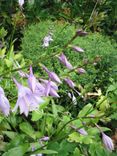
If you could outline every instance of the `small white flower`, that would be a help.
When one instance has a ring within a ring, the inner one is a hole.
[[[18,2],[21,8],[23,6],[24,2],[24,0],[18,0]]]
[[[41,46],[46,47],[47,47],[51,44],[49,43],[53,41],[51,34],[49,34],[49,35],[44,37],[43,41],[43,45]]]

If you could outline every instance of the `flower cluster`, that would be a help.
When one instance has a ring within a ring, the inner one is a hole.
[[[58,93],[58,85],[62,83],[62,82],[58,76],[55,72],[51,71],[46,67],[43,64],[42,67],[48,75],[49,79],[47,80],[41,79],[37,80],[33,73],[32,67],[30,67],[30,73],[28,74],[20,70],[18,71],[19,75],[23,78],[23,77],[27,78],[28,83],[28,87],[21,84],[14,78],[13,79],[18,89],[18,98],[15,106],[13,110],[11,111],[15,112],[19,106],[20,110],[20,114],[24,113],[26,117],[27,115],[28,117],[29,112],[35,110],[39,108],[39,105],[43,103],[44,102],[43,97],[51,96],[54,97],[58,98],[60,97]],[[10,112],[10,105],[8,100],[4,93],[3,89],[0,86],[0,109],[6,117],[7,116],[8,116]],[[60,62],[70,70],[74,70],[74,68],[68,60],[64,53],[59,53],[59,54],[58,58]],[[45,47],[49,46],[49,44],[52,40],[53,42],[52,35],[53,34],[50,34],[44,38],[43,43],[44,41],[43,46]],[[70,88],[74,89],[75,85],[73,81],[68,77],[63,78],[63,79]],[[81,53],[85,51],[81,48],[76,46],[71,46],[73,50],[74,50]],[[82,68],[78,68],[76,73],[83,74],[87,72]],[[77,34],[79,36],[85,36],[86,33],[84,33],[80,30]],[[24,1],[19,1],[19,5],[22,6],[24,3]],[[19,67],[19,64],[16,65]]]

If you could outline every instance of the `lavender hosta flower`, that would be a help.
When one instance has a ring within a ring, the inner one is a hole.
[[[45,96],[49,96],[50,91],[51,87],[51,82],[49,80],[47,84],[46,83],[45,92]]]
[[[61,63],[67,67],[68,69],[72,70],[73,68],[73,67],[69,61],[68,61],[66,57],[62,52],[58,57]]]
[[[62,83],[60,79],[57,74],[53,72],[49,72],[48,75],[50,79],[58,83]]]
[[[76,52],[83,53],[85,51],[83,49],[77,46],[72,46],[72,49],[76,51]]]
[[[19,70],[17,71],[20,76],[24,78],[28,78],[29,75],[21,70]],[[14,66],[16,68],[21,68],[21,67],[17,61],[15,61]]]
[[[34,94],[35,94],[39,96],[45,96],[45,87],[43,86],[44,85],[39,82],[36,83],[36,88]]]
[[[85,74],[86,72],[86,70],[82,68],[77,68],[78,75],[79,74]]]
[[[51,82],[51,88],[55,89],[53,90],[58,90],[58,87],[56,83],[52,81]],[[47,84],[49,80],[39,79],[39,80],[45,84]]]
[[[104,133],[102,131],[102,140],[104,145],[106,149],[110,151],[114,150],[114,145],[112,139]]]
[[[68,87],[74,88],[75,86],[74,82],[70,79],[69,78],[65,78],[64,81],[70,86]]]
[[[24,0],[18,0],[18,2],[21,8],[23,6],[24,2]]]
[[[43,141],[48,141],[50,138],[47,136],[45,136],[40,139],[38,140]]]
[[[33,93],[35,91],[36,87],[37,80],[36,79],[33,73],[32,67],[30,65],[30,73],[28,79],[28,83],[29,87],[32,91]]]
[[[0,86],[0,109],[6,117],[7,116],[8,116],[10,112],[10,105],[8,100],[5,95],[4,91]]]
[[[88,33],[84,31],[80,29],[76,31],[77,36],[86,36],[87,34]]]
[[[44,65],[43,68],[48,74],[49,78],[53,81],[57,82],[58,83],[62,83],[60,79],[56,73],[49,71]]]
[[[28,78],[29,75],[26,73],[20,70],[19,69],[18,74],[23,78]]]
[[[31,111],[38,109],[39,105],[40,104],[44,102],[44,100],[39,96],[35,94],[33,94],[33,93],[29,88],[22,85],[15,80],[17,79],[14,79],[14,81],[18,88],[18,99],[16,105],[13,110],[13,112],[17,110],[18,106],[20,109],[20,114],[24,113],[26,117],[27,115],[28,117],[28,113]]]
[[[40,79],[43,83],[43,85],[45,89],[45,96],[49,96],[48,95],[55,97],[59,97],[58,98],[60,97],[57,92],[58,88],[58,87],[55,82],[47,80]]]
[[[88,135],[88,134],[84,128],[81,128],[77,130],[81,135]]]
[[[57,91],[52,88],[50,90],[50,94],[51,96],[59,98],[60,97],[57,92]]]

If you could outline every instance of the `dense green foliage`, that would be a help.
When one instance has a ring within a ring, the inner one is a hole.
[[[111,41],[109,38],[98,33],[89,33],[86,37],[82,38],[78,37],[73,41],[72,45],[77,45],[83,48],[85,52],[82,54],[78,54],[80,53],[76,52],[69,47],[68,47],[64,50],[66,55],[70,61],[73,65],[74,66],[84,67],[87,71],[88,72],[87,77],[81,76],[81,78],[78,77],[80,76],[71,75],[72,77],[73,78],[77,80],[77,82],[82,82],[83,84],[87,84],[87,82],[90,82],[99,87],[103,85],[104,83],[106,87],[109,81],[109,77],[115,77],[116,73],[113,71],[115,71],[117,58],[116,52],[117,48],[117,44]],[[44,64],[52,70],[53,69],[58,73],[64,72],[65,69],[64,66],[61,66],[57,58],[51,58],[46,60],[45,58],[43,59],[44,56],[50,56],[50,58],[52,54],[56,52],[60,52],[63,47],[71,38],[73,36],[76,29],[74,26],[66,24],[62,24],[57,22],[52,22],[46,21],[48,22],[40,22],[42,23],[32,25],[25,29],[21,47],[22,47],[22,54],[23,54],[25,58],[32,60],[33,64],[35,61],[40,62]],[[44,37],[48,35],[49,31],[53,33],[52,39],[53,37],[53,41],[51,42],[49,47],[45,48],[42,46]],[[92,88],[89,83],[89,88]]]

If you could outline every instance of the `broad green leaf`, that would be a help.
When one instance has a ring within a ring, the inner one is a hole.
[[[11,139],[14,139],[17,134],[16,132],[10,131],[3,131],[2,133]]]
[[[7,152],[6,152],[1,156],[25,156],[23,155],[27,152],[29,145],[27,144],[23,144],[25,145],[21,145],[17,147],[11,149]]]
[[[20,135],[18,134],[15,138],[8,143],[7,142],[6,151],[7,151],[11,149],[12,148],[22,145],[24,142],[24,138]]]
[[[19,125],[21,126],[19,126],[22,131],[31,137],[31,138],[36,139],[35,131],[34,130],[32,126],[27,122],[24,122]]]
[[[22,58],[22,54],[20,53],[16,54],[15,53],[14,59],[17,60],[21,59]]]
[[[39,106],[40,110],[46,108],[50,101],[50,98],[44,98],[44,101],[46,101]]]
[[[106,96],[101,96],[96,105],[101,111],[105,112],[110,106],[109,102]]]
[[[73,151],[73,156],[82,156],[80,150],[77,148],[76,147],[74,153]]]
[[[92,104],[86,104],[88,105],[84,106],[82,110],[80,111],[78,116],[81,117],[87,116],[88,115],[93,111],[93,107]]]
[[[41,111],[34,111],[32,112],[32,116],[31,120],[33,121],[37,121],[42,118],[43,114]]]
[[[4,48],[0,50],[0,58],[4,58],[6,50],[6,48]]]
[[[59,152],[52,150],[36,150],[38,151],[34,152],[34,154],[41,154],[39,153],[46,154],[57,154]]]
[[[9,59],[5,59],[5,62],[8,68],[9,67],[10,68],[13,64],[14,63],[10,60]]]
[[[1,139],[0,142],[0,151],[5,151],[5,148],[7,143],[2,141]]]

